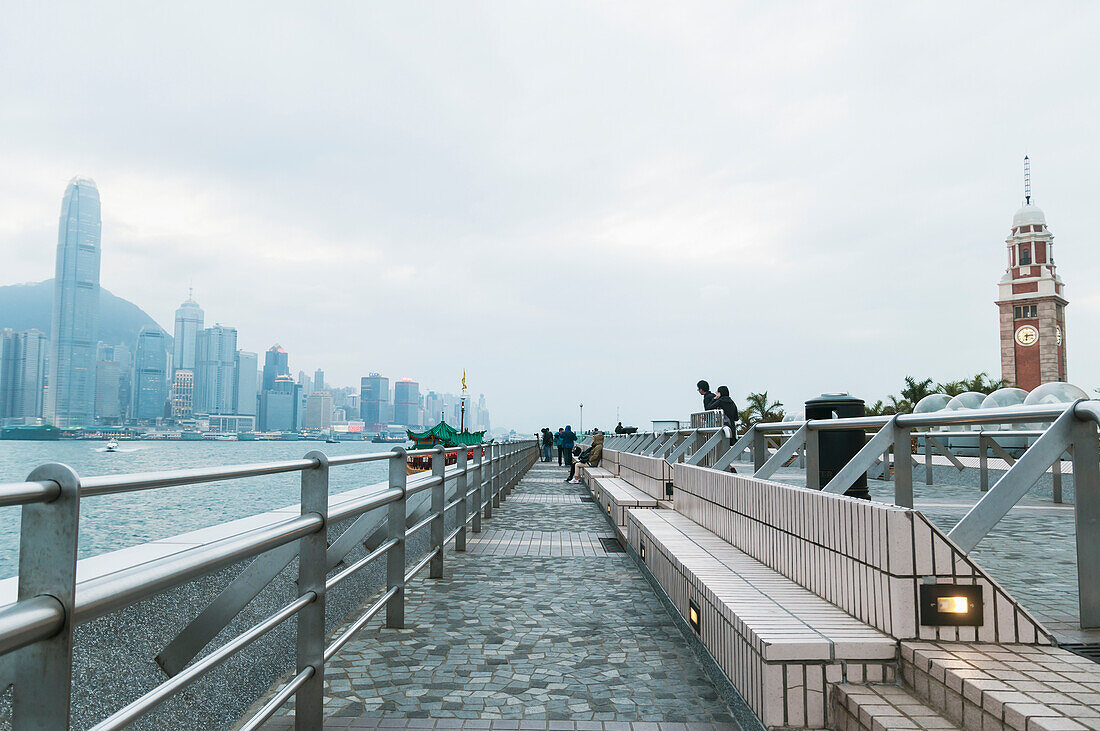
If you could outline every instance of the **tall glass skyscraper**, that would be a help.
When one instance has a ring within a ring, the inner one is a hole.
[[[56,260],[50,343],[48,387],[46,393],[44,415],[57,426],[79,426],[93,424],[94,412],[96,349],[98,338],[98,311],[100,292],[101,219],[99,191],[91,178],[75,177],[69,182],[62,202]]]
[[[289,375],[288,354],[280,345],[276,344],[265,352],[265,363],[263,368],[261,390],[266,391],[273,390],[275,386],[275,381],[276,377],[284,375]]]
[[[204,312],[189,291],[189,299],[182,303],[175,313],[173,364],[173,372],[180,369],[195,371],[196,363],[197,337],[204,324]]]
[[[194,413],[209,414],[234,414],[235,378],[237,351],[237,329],[219,324],[198,333],[195,361],[193,407]]]
[[[418,426],[420,422],[420,403],[419,384],[410,378],[401,378],[394,384],[394,423],[409,426]]]
[[[152,421],[163,416],[168,395],[167,382],[168,336],[157,327],[145,326],[139,333],[135,354],[133,387],[134,399],[132,418],[141,421]]]

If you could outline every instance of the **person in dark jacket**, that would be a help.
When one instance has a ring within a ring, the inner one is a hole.
[[[709,383],[705,380],[700,380],[697,384],[697,389],[703,400],[703,410],[711,410],[715,408],[714,403],[717,397],[710,389]]]
[[[567,425],[562,434],[562,447],[566,453],[566,465],[570,467],[573,463],[572,451],[577,439],[576,434],[571,429],[571,425]]]
[[[554,436],[547,427],[543,427],[541,432],[542,436],[541,439],[543,454],[542,462],[551,462],[552,449],[554,442]]]
[[[717,396],[710,409],[717,409],[723,411],[725,425],[729,426],[731,431],[731,443],[736,440],[736,426],[739,416],[738,410],[734,401],[731,399],[728,386],[719,386]]]
[[[559,427],[558,431],[555,435],[555,446],[557,447],[558,461],[559,466],[563,466],[565,459],[567,450],[563,447],[562,440],[562,436],[564,432],[564,429]]]

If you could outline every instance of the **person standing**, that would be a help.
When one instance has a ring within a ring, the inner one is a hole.
[[[560,427],[555,435],[555,444],[557,448],[558,461],[559,467],[564,466],[566,451],[562,444],[562,437],[564,429]]]
[[[717,397],[710,389],[709,383],[705,380],[700,380],[697,384],[698,393],[702,396],[703,404],[703,409],[707,411],[715,409],[714,402],[716,401]]]
[[[573,463],[572,451],[577,439],[576,435],[571,429],[571,425],[567,425],[562,434],[562,447],[566,453],[566,465],[570,467]]]
[[[542,461],[547,463],[551,461],[551,454],[554,441],[554,438],[548,427],[542,427],[542,445],[543,457]]]

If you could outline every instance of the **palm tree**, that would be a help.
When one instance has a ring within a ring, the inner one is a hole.
[[[911,376],[905,376],[905,387],[902,388],[900,393],[903,401],[908,402],[911,406],[917,403],[925,397],[935,392],[933,388],[933,379],[929,378],[919,381]]]
[[[901,414],[911,413],[915,404],[905,398],[899,399],[895,395],[891,395],[888,397],[892,403],[885,409],[884,413]]]
[[[781,402],[774,401],[769,404],[767,391],[760,393],[750,393],[747,398],[747,407],[741,411],[741,420],[745,428],[749,427],[758,422],[777,422],[782,420],[784,415]]]
[[[887,407],[881,399],[880,399],[871,404],[865,405],[865,416],[879,416],[884,414]]]

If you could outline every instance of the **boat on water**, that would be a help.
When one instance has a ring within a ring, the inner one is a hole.
[[[46,424],[34,426],[23,425],[15,426],[7,426],[0,428],[0,440],[56,441],[60,439],[61,431],[58,427]]]
[[[107,452],[117,452],[119,448],[119,445],[117,441],[112,439],[107,442],[104,451]]]
[[[406,434],[412,434],[403,427],[398,425],[390,425],[387,429],[374,436],[371,441],[374,443],[405,443],[409,438]]]
[[[442,420],[438,424],[423,432],[414,432],[410,430],[406,432],[408,440],[413,443],[412,449],[417,450],[436,448],[440,446],[444,446],[444,465],[456,464],[459,451],[465,446],[480,444],[484,441],[485,431],[471,432],[467,430],[458,431]],[[417,455],[407,457],[407,474],[413,474],[431,469],[433,456]],[[472,460],[474,456],[472,449],[467,449],[467,458]]]

